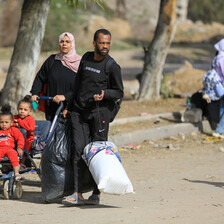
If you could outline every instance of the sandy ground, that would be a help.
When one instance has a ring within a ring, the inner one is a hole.
[[[63,223],[67,224],[74,223],[113,224],[121,223],[128,224],[140,224],[144,223],[163,224],[190,224],[213,224],[222,223],[224,219],[223,207],[224,189],[223,161],[224,155],[222,148],[223,142],[210,142],[205,140],[205,135],[193,133],[191,135],[185,136],[173,137],[152,142],[145,142],[141,144],[141,148],[136,150],[126,149],[120,149],[124,167],[134,187],[135,194],[131,194],[120,196],[102,194],[101,206],[81,206],[65,207],[60,203],[61,199],[57,200],[50,204],[46,204],[42,201],[40,183],[35,174],[24,176],[24,178],[37,181],[27,181],[23,183],[23,196],[21,200],[8,200],[0,199],[0,217],[1,223],[8,223],[12,224],[17,223],[29,224],[42,223]],[[89,196],[85,193],[85,197]]]

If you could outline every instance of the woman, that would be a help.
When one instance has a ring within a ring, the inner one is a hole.
[[[222,85],[224,85],[224,38],[214,45],[214,46],[217,51],[217,54],[213,60],[213,64],[212,62],[213,67],[218,75],[221,81]],[[214,133],[213,132],[213,136],[218,137],[224,138],[224,102],[224,98],[222,95],[222,97],[220,100],[220,111],[219,115],[220,119],[219,123]]]
[[[75,42],[74,37],[71,33],[65,32],[59,36],[59,47],[60,51],[58,54],[49,56],[40,69],[37,74],[35,79],[31,90],[32,96],[31,100],[38,102],[37,97],[44,91],[46,91],[45,95],[53,97],[53,102],[46,102],[45,107],[45,113],[46,119],[52,121],[55,115],[59,103],[63,100],[65,105],[70,99],[72,95],[74,88],[74,84],[79,65],[81,58],[76,52],[75,47]]]

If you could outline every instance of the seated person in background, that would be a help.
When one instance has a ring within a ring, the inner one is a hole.
[[[208,119],[213,130],[216,129],[217,125],[219,122],[220,101],[220,97],[218,96],[217,95],[215,90],[216,86],[220,84],[220,79],[218,75],[215,71],[214,69],[210,69],[203,77],[203,82],[202,97],[205,101],[206,99],[206,104],[205,108],[204,108],[206,112],[206,116]]]
[[[13,116],[11,112],[11,108],[9,105],[5,105],[1,107],[0,118],[0,159],[3,157],[8,157],[13,167],[15,176],[15,180],[17,181],[21,180],[21,177],[19,173],[19,164],[18,153],[22,158],[23,154],[24,140],[24,137],[18,128],[12,127],[13,123]],[[15,146],[15,141],[17,144],[17,150],[18,151],[14,150]]]
[[[219,90],[220,91],[216,91],[217,96],[220,98],[220,102],[219,121],[218,125],[214,133],[213,132],[213,136],[218,137],[224,138],[224,98],[223,93],[224,93],[223,89],[224,83],[224,38],[214,45],[214,47],[216,50],[217,51],[212,63],[212,67],[215,71],[220,80],[220,85],[216,85],[220,87]],[[215,89],[217,90],[217,88]]]
[[[24,149],[28,151],[28,153],[31,149],[31,144],[34,140],[35,121],[31,114],[33,112],[33,108],[31,100],[31,96],[28,95],[23,98],[23,99],[19,101],[17,109],[18,113],[17,115],[14,115],[14,126],[18,128],[23,128],[27,131],[25,144]],[[25,163],[26,155],[25,157],[25,153],[20,164],[20,169],[24,169],[26,168]]]
[[[216,101],[221,99],[219,98],[221,97],[217,96],[215,89],[217,84],[218,86],[219,82],[221,84],[220,78],[219,77],[217,73],[213,70],[209,70],[203,77],[203,90],[202,88],[203,99],[204,99],[208,102],[206,103],[211,103],[211,101]]]

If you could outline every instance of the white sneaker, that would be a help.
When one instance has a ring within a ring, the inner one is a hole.
[[[212,135],[213,137],[217,137],[222,138],[224,139],[224,135],[216,132],[215,131]]]

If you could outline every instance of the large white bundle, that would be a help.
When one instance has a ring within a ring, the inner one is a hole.
[[[130,180],[127,175],[119,159],[120,159],[119,153],[117,147],[111,142],[102,142],[96,141],[98,142],[93,142],[87,145],[84,150],[83,158],[86,162],[93,177],[97,185],[99,190],[105,193],[114,194],[120,194],[118,195],[129,193],[133,193],[133,187]]]

